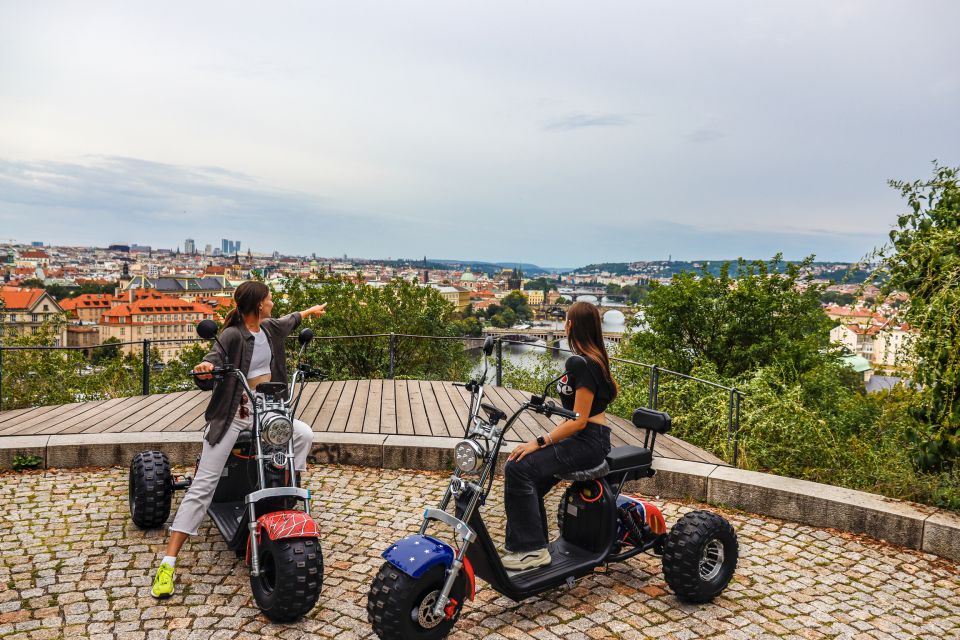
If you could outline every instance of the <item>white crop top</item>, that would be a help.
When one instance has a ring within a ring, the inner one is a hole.
[[[253,334],[255,338],[254,344],[254,348],[247,377],[249,379],[272,373],[270,368],[272,351],[268,340],[265,331],[261,328],[259,332]]]

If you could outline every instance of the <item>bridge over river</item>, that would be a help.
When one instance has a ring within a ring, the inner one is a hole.
[[[547,327],[533,327],[525,329],[511,328],[497,328],[489,327],[484,329],[484,335],[507,340],[514,340],[520,342],[532,342],[536,340],[542,340],[549,346],[553,346],[566,336],[563,329]],[[623,338],[624,334],[620,332],[603,332],[604,340],[610,343],[618,344]]]

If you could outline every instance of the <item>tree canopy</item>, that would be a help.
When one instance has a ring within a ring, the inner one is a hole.
[[[731,277],[731,263],[723,264],[719,277],[704,269],[699,275],[684,273],[673,276],[669,285],[652,282],[648,293],[641,303],[644,330],[632,333],[621,347],[621,353],[687,374],[696,366],[708,363],[724,378],[733,378],[776,362],[802,372],[823,361],[823,352],[828,348],[830,323],[822,311],[819,300],[821,288],[812,284],[803,269],[812,261],[812,257],[799,264],[782,265],[782,256],[778,254],[767,263],[759,261],[748,263],[742,260],[737,263],[738,278]]]
[[[286,280],[274,294],[275,304],[274,315],[280,315],[323,303],[327,304],[326,315],[306,321],[318,336],[396,334],[451,337],[463,335],[464,325],[455,318],[454,308],[436,289],[397,279],[381,287],[373,287],[344,278],[332,277],[317,281],[308,281],[295,278]],[[309,359],[333,378],[370,378],[385,377],[389,371],[390,340],[386,337],[331,340],[319,339],[309,348]],[[405,377],[459,379],[468,365],[462,342],[455,340],[434,340],[422,338],[395,338],[395,375]]]
[[[552,290],[557,290],[558,281],[554,280],[549,280],[543,276],[529,281],[524,286],[524,290],[540,290],[546,293]]]
[[[960,457],[960,181],[960,167],[944,167],[935,162],[932,179],[908,182],[892,180],[888,183],[906,199],[909,210],[898,217],[896,228],[890,232],[890,243],[879,252],[883,264],[875,276],[884,283],[882,292],[903,291],[911,297],[902,310],[902,319],[917,331],[910,347],[914,381],[922,386],[922,403],[916,413],[929,432],[916,434],[921,446],[917,462],[923,469],[950,468]]]
[[[527,297],[521,291],[513,291],[502,299],[500,305],[490,305],[486,310],[487,317],[494,326],[500,328],[507,328],[511,327],[517,323],[528,320],[533,317],[533,312],[527,301]]]

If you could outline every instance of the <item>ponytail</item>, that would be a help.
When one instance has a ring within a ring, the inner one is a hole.
[[[264,283],[255,281],[246,281],[239,285],[234,293],[235,307],[229,311],[225,318],[221,332],[229,327],[241,325],[244,317],[253,313],[259,313],[260,304],[270,295],[269,289]]]

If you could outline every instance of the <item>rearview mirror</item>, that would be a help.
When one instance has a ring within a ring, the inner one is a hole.
[[[489,356],[493,354],[495,339],[491,336],[487,336],[483,344],[482,349],[483,353],[487,356]]]
[[[196,331],[199,337],[203,339],[208,340],[216,338],[218,330],[217,324],[213,320],[207,319],[200,322],[196,327]]]
[[[303,328],[299,333],[298,337],[298,341],[301,346],[304,346],[311,342],[314,337],[314,334],[312,330],[308,328]]]
[[[542,396],[543,399],[547,398],[550,390],[552,386],[563,378],[566,374],[565,370],[561,375],[553,379],[547,383],[544,389]]]

